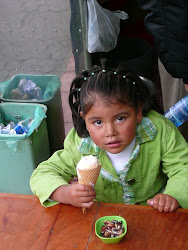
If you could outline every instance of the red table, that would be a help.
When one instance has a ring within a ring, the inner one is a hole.
[[[104,203],[100,203],[96,202],[92,208],[87,210],[87,215],[82,214],[81,209],[68,205],[61,204],[48,208],[43,208],[39,202],[37,197],[30,195],[24,195],[6,194],[0,193],[0,250],[25,249],[67,249],[122,249],[149,249],[161,249],[172,249],[179,250],[188,249],[188,209],[179,209],[175,212],[171,213],[161,213],[147,206]],[[112,245],[107,245],[100,241],[95,234],[94,227],[95,221],[100,217],[105,215],[121,215],[126,219],[128,226],[128,231],[123,241],[118,244]]]

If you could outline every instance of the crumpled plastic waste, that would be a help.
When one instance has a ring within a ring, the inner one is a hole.
[[[10,94],[10,98],[12,99],[19,100],[28,100],[29,98],[28,94],[23,93],[17,88],[15,89],[13,89]]]
[[[10,98],[12,99],[23,100],[29,100],[33,99],[42,100],[43,98],[43,94],[41,88],[36,85],[37,84],[30,80],[26,80],[25,78],[23,79],[21,79],[16,89],[13,89],[10,94]]]
[[[29,133],[29,129],[31,126],[34,120],[34,116],[31,117],[24,120],[19,121],[16,125],[14,121],[13,123],[12,121],[8,124],[6,126],[2,123],[0,123],[0,134],[7,134],[11,135],[20,134],[27,134]]]
[[[5,129],[6,134],[1,134],[0,132],[0,142],[5,142],[8,147],[11,151],[15,153],[17,150],[18,143],[22,140],[31,136],[34,131],[37,131],[44,118],[47,118],[46,114],[47,108],[45,105],[39,104],[34,104],[35,108],[32,113],[28,114],[27,112],[27,109],[24,104],[22,110],[23,114],[21,115],[20,112],[19,107],[17,112],[15,111],[10,112],[5,110],[1,110],[0,113],[0,120],[1,130],[6,127],[6,131]],[[21,126],[16,128],[16,124],[17,125]],[[22,133],[24,134],[18,134],[18,133]],[[20,132],[20,128],[21,127],[21,132]],[[27,114],[24,114],[26,112]],[[15,134],[16,131],[17,133]]]

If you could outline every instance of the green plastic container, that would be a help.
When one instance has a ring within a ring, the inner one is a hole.
[[[63,148],[63,144],[65,137],[63,114],[61,96],[60,88],[61,84],[59,76],[53,75],[37,75],[21,74],[13,76],[10,80],[0,83],[0,100],[3,102],[29,103],[37,103],[46,105],[48,107],[47,112],[47,126],[49,138],[50,148],[51,154],[58,150]],[[33,81],[37,86],[41,88],[41,89],[44,94],[43,100],[38,100],[34,99],[30,100],[25,100],[11,99],[11,90],[16,89],[21,79],[25,79]]]
[[[50,152],[47,129],[46,119],[44,119],[47,108],[45,105],[39,104],[11,103],[0,103],[0,122],[2,122],[6,125],[11,121],[18,122],[19,120],[23,120],[33,116],[35,116],[35,121],[32,126],[28,135],[8,135],[0,134],[0,157],[1,161],[0,168],[1,173],[0,176],[0,192],[5,193],[28,194],[32,194],[30,187],[30,178],[32,173],[39,163],[49,158],[50,156]]]
[[[105,216],[98,219],[95,224],[95,232],[97,236],[103,243],[108,244],[116,244],[120,242],[124,237],[127,232],[127,224],[126,220],[122,217],[121,216],[117,216],[113,215],[115,216]],[[100,236],[100,232],[101,228],[104,224],[104,223],[107,219],[107,221],[111,221],[115,220],[120,222],[121,221],[122,221],[124,228],[124,232],[121,236],[112,238],[107,238]]]

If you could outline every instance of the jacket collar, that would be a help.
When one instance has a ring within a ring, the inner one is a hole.
[[[157,132],[157,129],[151,120],[147,117],[143,117],[143,118],[140,124],[138,124],[136,136],[136,140],[137,140],[139,144],[145,143],[145,142],[154,140],[155,137]],[[80,143],[79,145],[79,149],[80,153],[85,155],[90,154],[98,156],[101,150],[95,143],[94,143],[90,137],[86,137],[88,138],[82,138]]]
[[[141,122],[138,126],[137,128],[137,132],[136,136],[137,140],[139,143],[140,144],[145,143],[145,142],[154,140],[155,137],[157,133],[157,129],[156,127],[151,120],[147,117],[143,117],[142,121]]]

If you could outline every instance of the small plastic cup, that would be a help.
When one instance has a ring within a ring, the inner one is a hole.
[[[98,238],[104,242],[106,244],[115,244],[120,242],[123,238],[127,232],[127,225],[126,221],[123,217],[119,216],[105,216],[100,218],[96,221],[95,226],[95,232]],[[115,220],[120,222],[121,220],[123,223],[124,228],[124,232],[121,236],[110,238],[108,238],[100,236],[100,231],[106,220],[112,221]]]

